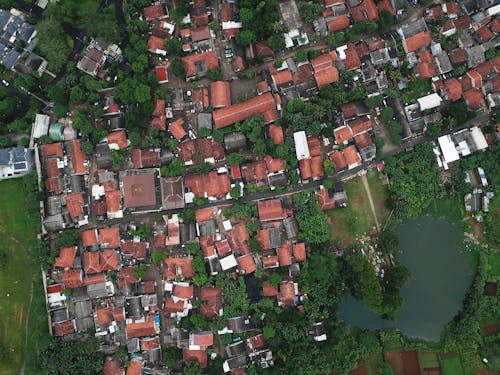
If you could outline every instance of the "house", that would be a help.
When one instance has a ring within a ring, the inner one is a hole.
[[[335,201],[333,198],[333,194],[330,190],[323,187],[322,187],[317,191],[316,192],[316,197],[320,206],[322,210],[327,210],[335,208]]]
[[[111,44],[100,38],[96,38],[91,40],[90,44],[87,47],[82,54],[84,56],[77,62],[77,68],[85,73],[95,77],[103,78],[106,74],[106,67],[113,62],[118,62],[122,60],[122,50],[115,44]]]
[[[180,118],[176,120],[169,123],[168,129],[169,131],[176,140],[181,142],[182,141],[188,139],[188,135],[184,127],[185,122],[183,118]]]
[[[225,147],[228,152],[232,152],[240,150],[245,148],[247,144],[245,135],[241,132],[233,132],[229,133],[224,134],[224,145]]]
[[[197,77],[202,77],[207,75],[208,71],[218,68],[218,60],[216,55],[214,51],[209,51],[182,57],[182,62],[184,66],[186,73],[186,80],[191,80]]]
[[[236,36],[242,26],[241,22],[239,22],[239,12],[238,8],[235,3],[227,2],[223,1],[221,9],[221,19],[222,35],[228,40]]]
[[[159,197],[160,193],[159,180],[159,172],[155,169],[142,169],[138,170],[129,170],[120,172],[120,183],[124,208],[133,211],[144,211],[157,210],[159,207]]]
[[[318,88],[337,81],[339,80],[339,73],[334,63],[338,59],[334,51],[319,56],[310,61],[314,72],[314,77],[316,81]]]
[[[298,304],[298,285],[292,281],[281,281],[279,287],[279,291],[277,297],[279,306],[294,306]]]
[[[20,177],[31,172],[33,168],[33,159],[32,150],[21,147],[14,147],[12,148],[8,148],[0,149],[0,180],[8,178]],[[55,175],[51,176],[55,178],[59,175],[57,166],[54,170]]]
[[[268,131],[269,133],[269,137],[274,141],[272,142],[276,145],[284,143],[284,135],[282,127],[278,125],[272,124],[269,127]]]
[[[166,65],[156,66],[155,69],[155,74],[157,78],[159,84],[169,83],[168,73],[168,69],[170,65],[168,62]]]
[[[259,218],[260,221],[269,221],[280,220],[284,219],[292,214],[292,210],[287,209],[283,208],[281,200],[277,199],[273,199],[269,200],[263,201],[258,202],[257,206],[258,210]]]
[[[348,168],[349,169],[353,169],[361,165],[362,160],[355,146],[351,145],[344,149],[342,152],[346,161]]]
[[[231,105],[231,100],[230,83],[226,81],[216,81],[210,83],[210,100],[212,108],[221,108],[226,107]]]
[[[452,102],[456,101],[460,99],[462,95],[462,87],[459,81],[455,78],[450,78],[444,82],[444,84],[440,89],[441,95],[446,102]]]
[[[209,319],[213,318],[217,316],[221,316],[223,312],[223,303],[222,305],[223,290],[222,288],[206,287],[202,287],[200,291],[200,298],[199,298],[201,302],[200,307],[200,313]]]
[[[229,193],[231,189],[229,177],[227,173],[219,173],[216,171],[212,171],[201,175],[189,175],[185,177],[185,186],[194,196],[199,198],[220,199],[225,198]]]
[[[187,278],[192,278],[195,274],[192,264],[193,258],[166,258],[163,263],[164,267],[163,272],[163,276],[165,280],[173,280],[178,277]]]
[[[398,34],[401,36],[403,47],[406,53],[414,52],[427,45],[431,42],[431,33],[428,29],[424,19],[420,18],[410,23],[404,25],[397,29]]]
[[[165,177],[160,178],[161,194],[162,208],[166,210],[179,209],[183,208],[185,206],[184,195],[184,182],[182,176],[169,178]]]
[[[212,114],[215,125],[217,129],[223,128],[245,120],[256,115],[262,115],[266,124],[274,122],[277,118],[277,111],[282,108],[277,104],[280,99],[278,94],[274,95],[268,92],[247,100],[243,102],[234,104],[220,109],[215,110]]]
[[[466,104],[470,110],[475,110],[479,109],[484,106],[484,102],[485,104],[483,93],[479,90],[475,89],[471,89],[463,93],[464,100]]]
[[[379,18],[378,13],[377,6],[373,0],[346,0],[349,7],[352,17],[355,22],[364,22],[375,21]]]

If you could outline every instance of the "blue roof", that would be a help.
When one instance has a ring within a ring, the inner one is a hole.
[[[22,147],[14,147],[13,149],[12,147],[13,155],[13,161],[14,163],[19,162],[26,162],[26,156],[25,149]]]
[[[0,165],[9,165],[10,163],[10,149],[0,149]]]
[[[9,11],[1,9],[0,10],[0,30],[4,30],[3,29],[7,23],[10,18],[11,15]]]

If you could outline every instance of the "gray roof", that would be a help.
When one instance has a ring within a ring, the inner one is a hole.
[[[11,156],[10,149],[0,149],[0,165],[9,165],[10,163]]]
[[[240,342],[233,343],[226,346],[225,351],[226,355],[229,357],[233,357],[238,356],[245,353],[246,351],[246,345],[244,341],[238,341]]]
[[[224,137],[224,143],[226,150],[231,151],[233,151],[241,149],[245,147],[246,145],[246,138],[244,134],[240,132],[230,132],[232,133],[225,134]]]
[[[279,228],[273,227],[269,227],[271,228],[268,228],[270,243],[270,247],[273,248],[278,248],[281,244],[281,232]]]
[[[299,231],[298,223],[295,217],[289,217],[283,220],[283,222],[288,239],[295,238],[299,235]]]
[[[423,18],[419,18],[413,22],[401,26],[400,31],[403,35],[405,39],[417,34],[421,32],[426,30],[427,28],[425,21]]]
[[[216,225],[214,220],[208,220],[210,221],[206,221],[198,223],[199,232],[200,236],[203,236],[212,235],[216,233]]]
[[[0,30],[3,30],[9,20],[11,16],[11,14],[10,12],[6,10],[0,9]]]
[[[132,296],[134,297],[130,297],[126,298],[125,303],[125,309],[127,318],[133,317],[140,318],[142,315],[142,311],[141,296]]]
[[[90,298],[96,299],[97,298],[103,298],[108,297],[108,295],[105,283],[98,283],[96,284],[92,284],[87,286],[87,292]]]

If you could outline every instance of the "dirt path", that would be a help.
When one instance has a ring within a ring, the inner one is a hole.
[[[380,225],[377,218],[375,207],[373,202],[371,193],[368,182],[366,176],[366,174],[364,174],[360,176],[367,194],[370,206],[375,222],[378,231],[380,231]]]
[[[28,334],[29,318],[31,305],[32,301],[33,291],[33,279],[31,282],[29,296],[29,302],[27,308],[26,314],[25,329],[25,334],[24,353],[28,352],[27,351],[28,341]],[[16,243],[22,248],[25,255],[28,260],[29,263],[30,260],[29,255],[27,250],[23,243],[16,238],[11,236],[7,238],[9,239]],[[21,369],[19,373],[19,375],[24,375],[25,369],[26,359],[26,355],[25,355],[23,360],[23,364]]]

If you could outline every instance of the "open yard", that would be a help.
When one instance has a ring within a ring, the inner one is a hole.
[[[457,354],[445,354],[447,355],[442,354],[440,357],[441,368],[443,375],[461,375],[464,373],[463,370],[459,355]]]
[[[35,229],[26,214],[26,200],[21,179],[0,182],[0,233],[2,240],[0,244],[0,250],[6,254],[7,260],[5,267],[0,269],[0,317],[0,343],[3,349],[4,355],[0,363],[0,374],[18,374],[25,360],[25,353],[33,354],[30,349],[37,349],[31,337],[26,344],[26,330],[30,314],[29,327],[40,331],[41,336],[36,338],[46,337],[46,313],[44,309],[43,289],[40,289],[41,282],[39,273],[36,293],[33,299],[33,305],[36,311],[30,310],[30,300],[33,275],[28,252],[30,244],[32,244],[36,237]],[[40,316],[35,316],[29,313],[35,313]]]
[[[439,368],[439,362],[438,358],[437,353],[433,352],[425,352],[422,351],[418,352],[419,363],[421,368],[423,369],[432,368]]]
[[[356,237],[375,228],[375,222],[370,205],[367,193],[359,176],[348,181],[344,184],[349,201],[347,208],[338,208],[327,211],[329,219],[330,233],[331,239],[340,239],[345,246],[355,241]],[[386,188],[382,183],[376,170],[372,170],[368,172],[367,178],[378,222],[383,226],[389,214],[389,210],[385,206],[385,202],[388,193]]]

